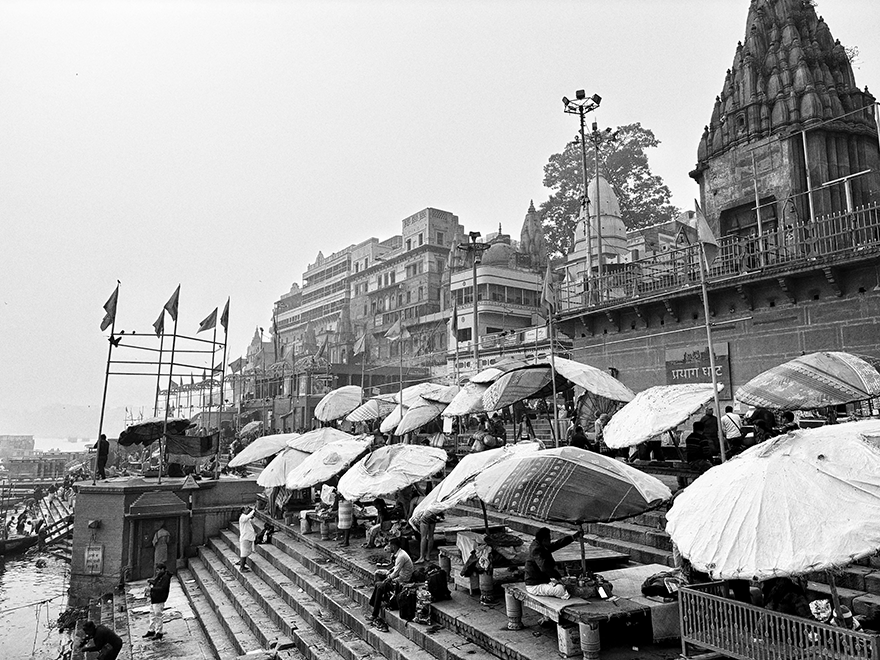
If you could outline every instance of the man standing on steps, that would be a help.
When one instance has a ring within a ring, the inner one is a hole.
[[[239,519],[240,562],[239,567],[242,572],[249,570],[247,563],[247,559],[253,551],[254,543],[256,536],[255,528],[252,521],[255,514],[255,507],[245,507]]]
[[[150,586],[149,593],[151,605],[151,621],[148,630],[143,637],[158,640],[163,639],[163,611],[165,603],[168,599],[170,588],[171,574],[166,571],[166,565],[160,562],[156,564],[156,575],[148,581]]]
[[[387,548],[391,553],[391,558],[393,565],[391,572],[386,575],[383,570],[376,573],[373,593],[370,600],[372,611],[371,615],[367,617],[367,622],[372,624],[381,632],[388,632],[388,627],[381,615],[382,608],[386,593],[396,595],[400,590],[400,586],[410,582],[414,569],[413,563],[407,552],[402,549],[400,537],[392,537],[389,541]]]

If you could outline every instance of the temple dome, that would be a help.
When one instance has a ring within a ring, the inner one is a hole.
[[[496,242],[485,252],[482,258],[481,264],[486,266],[490,265],[501,266],[509,266],[515,258],[515,252],[509,244],[501,242]]]

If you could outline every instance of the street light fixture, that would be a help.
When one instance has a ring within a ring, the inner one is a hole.
[[[473,349],[474,373],[479,373],[479,351],[478,328],[478,307],[477,278],[477,266],[481,263],[482,253],[490,248],[490,245],[478,242],[481,233],[477,231],[469,232],[470,243],[461,243],[456,248],[472,254],[472,292],[473,314],[472,343]]]
[[[586,226],[587,257],[588,273],[592,273],[592,230],[589,215],[589,201],[588,192],[585,129],[585,115],[599,107],[602,99],[597,93],[587,98],[584,90],[577,90],[575,100],[571,100],[564,96],[562,100],[564,107],[564,112],[568,114],[575,114],[579,116],[582,159],[583,206]],[[601,242],[601,224],[597,221],[597,247],[599,256],[597,276],[601,279],[602,275]]]

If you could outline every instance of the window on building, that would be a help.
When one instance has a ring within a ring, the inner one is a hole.
[[[364,317],[368,315],[368,306],[365,302],[363,310]]]
[[[488,300],[488,284],[478,284],[477,290],[478,292],[478,300]]]
[[[419,301],[423,300],[424,294],[424,288],[423,286],[419,286],[418,291],[418,301]]]
[[[406,300],[407,304],[411,303],[412,301],[412,294],[411,290],[408,290],[406,293]]]
[[[406,250],[408,251],[412,249],[412,239],[407,239],[406,244]]]
[[[424,234],[420,233],[418,235],[418,244],[419,246],[423,245],[423,235]]]
[[[445,236],[444,232],[438,231],[436,233],[437,244],[441,246],[445,244]]]
[[[359,262],[356,262],[355,265],[355,273],[359,272],[360,268],[360,266]]]
[[[390,284],[394,284],[395,283],[396,275],[395,271],[392,271],[390,274]]]
[[[460,328],[457,332],[457,337],[458,341],[467,341],[471,340],[471,334],[472,336],[471,328]]]

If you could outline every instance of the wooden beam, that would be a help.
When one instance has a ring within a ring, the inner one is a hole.
[[[777,281],[782,291],[788,300],[792,304],[797,304],[797,301],[789,287],[788,278],[781,276],[777,277]]]
[[[680,322],[679,316],[672,306],[670,301],[667,299],[662,299],[667,312],[676,322]]]
[[[824,266],[822,269],[826,278],[826,279],[831,286],[835,293],[836,297],[842,297],[843,292],[839,283],[831,266]]]

